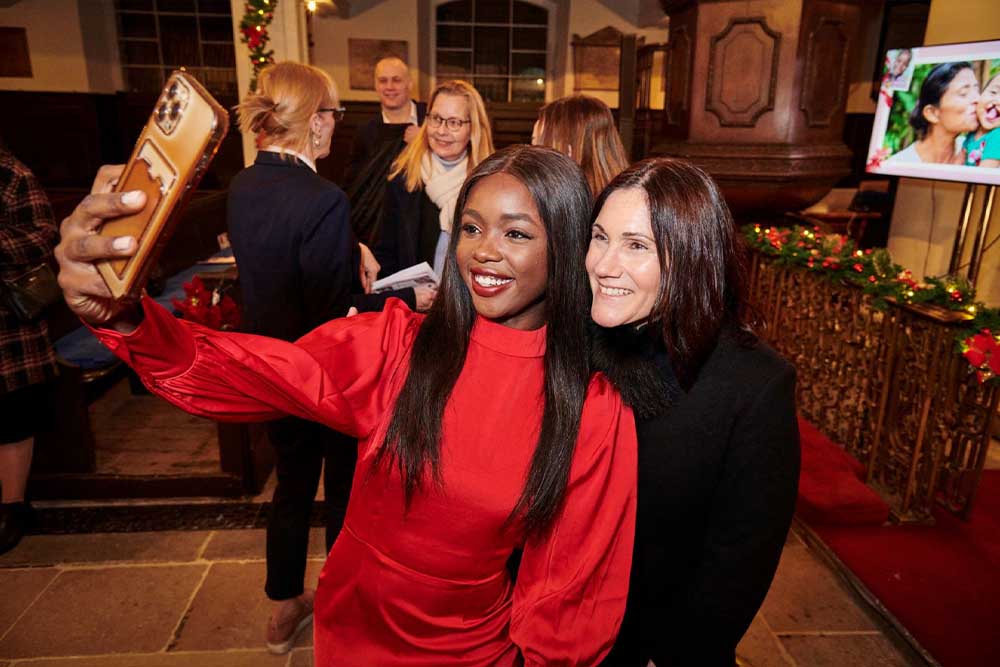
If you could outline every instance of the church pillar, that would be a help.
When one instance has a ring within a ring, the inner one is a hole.
[[[784,211],[802,208],[818,200],[842,177],[850,172],[851,154],[842,141],[851,53],[857,48],[860,14],[860,0],[659,0],[670,19],[663,141],[652,149],[653,154],[683,157],[706,169],[719,183],[737,218],[771,217]]]

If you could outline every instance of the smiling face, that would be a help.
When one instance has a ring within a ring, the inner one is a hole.
[[[899,77],[905,72],[909,64],[911,57],[911,52],[908,50],[901,50],[896,56],[893,62],[892,69],[892,75],[895,77]]]
[[[606,200],[592,228],[592,235],[586,258],[586,266],[593,295],[591,317],[599,326],[610,327],[640,322],[648,318],[657,300],[660,287],[661,263],[655,244],[645,192],[639,187],[614,191]]]
[[[940,100],[939,105],[928,105],[924,110],[925,116],[932,126],[936,125],[949,134],[957,134],[974,131],[978,128],[977,108],[980,97],[978,81],[971,69],[961,69],[948,85]]]
[[[379,96],[382,108],[390,111],[399,109],[410,102],[411,82],[408,68],[401,60],[394,58],[388,58],[378,62],[375,71],[375,89]]]
[[[979,102],[977,106],[977,115],[981,130],[988,131],[1000,127],[1000,74],[993,77],[982,91]]]
[[[439,157],[444,160],[451,161],[457,159],[466,151],[469,144],[471,133],[471,122],[463,123],[461,129],[451,131],[443,121],[437,128],[429,121],[432,114],[444,119],[455,118],[469,122],[471,110],[468,101],[464,96],[441,93],[435,99],[426,119],[428,144],[430,149]]]
[[[472,187],[462,212],[456,252],[456,259],[462,278],[470,292],[477,313],[506,326],[523,330],[537,329],[545,323],[545,302],[548,263],[547,236],[544,225],[530,192],[520,181],[506,173],[496,173],[482,179]]]

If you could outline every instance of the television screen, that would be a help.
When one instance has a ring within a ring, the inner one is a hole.
[[[866,169],[870,173],[885,174],[988,184],[1000,184],[1000,40],[961,44],[889,50],[885,57]]]

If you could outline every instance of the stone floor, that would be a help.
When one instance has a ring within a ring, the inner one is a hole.
[[[152,394],[132,394],[128,379],[123,379],[89,407],[91,426],[95,434],[96,473],[122,475],[211,474],[220,470],[216,422],[187,414]]]
[[[0,559],[0,667],[218,667],[269,666],[302,667],[313,665],[308,632],[288,656],[269,656],[262,647],[262,634],[270,608],[261,591],[264,574],[263,530],[185,531],[28,536],[18,548]],[[789,537],[775,581],[763,607],[740,646],[739,653],[753,667],[899,666],[924,664],[888,630],[795,533]],[[322,531],[313,530],[307,579],[314,582],[323,563]]]

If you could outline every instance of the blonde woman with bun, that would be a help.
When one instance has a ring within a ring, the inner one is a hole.
[[[542,107],[532,133],[532,144],[553,148],[569,156],[580,165],[595,199],[613,178],[628,167],[628,160],[612,114],[607,105],[599,99],[584,95],[574,95],[556,100]]]
[[[363,310],[380,310],[386,296],[365,295],[359,272],[360,247],[351,233],[348,198],[338,186],[316,173],[316,162],[329,155],[333,132],[343,113],[334,82],[325,71],[306,65],[285,61],[262,71],[257,88],[237,108],[241,130],[255,134],[258,151],[254,164],[236,175],[230,185],[227,216],[230,239],[240,272],[244,331],[292,342],[328,320],[346,315],[351,305]],[[267,630],[267,646],[272,653],[286,653],[311,620],[313,591],[304,589],[310,518],[323,463],[326,458],[325,498],[328,504],[344,505],[353,470],[356,443],[316,423],[290,417],[268,423],[269,436],[275,450],[277,482],[267,526],[267,577],[264,592],[275,602]],[[332,546],[340,526],[327,526],[327,547]],[[412,308],[417,304],[413,289],[401,296]]]
[[[494,151],[489,120],[480,93],[469,83],[460,79],[439,83],[431,93],[426,119],[416,136],[394,162],[390,170],[381,227],[375,235],[374,254],[386,275],[424,261],[432,265],[439,276],[450,236],[457,196],[467,174]]]

